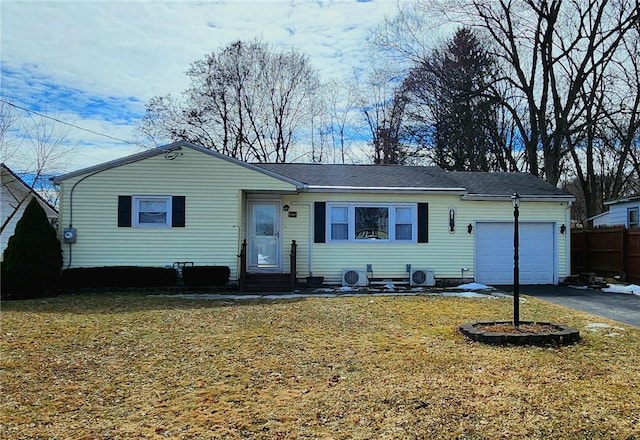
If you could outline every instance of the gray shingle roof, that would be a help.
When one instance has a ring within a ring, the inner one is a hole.
[[[466,190],[469,195],[510,196],[516,191],[523,196],[564,197],[571,197],[567,193],[528,173],[484,172],[446,172],[439,167],[431,166],[367,165],[346,165],[324,164],[279,163],[277,164],[255,164],[256,166],[304,184],[312,188],[344,188],[365,189],[369,188],[432,189]]]
[[[254,164],[257,166],[305,184],[310,187],[374,188],[390,188],[407,189],[411,188],[434,189],[461,189],[460,185],[439,167],[428,167],[381,165],[357,165],[323,164],[279,163],[277,164]]]
[[[517,190],[523,196],[574,198],[572,196],[529,174],[520,173],[447,172],[435,166],[362,165],[320,164],[288,163],[284,164],[250,164],[185,141],[180,141],[160,147],[56,177],[52,180],[56,183],[78,176],[93,174],[109,169],[139,161],[157,155],[185,148],[190,148],[232,163],[264,173],[297,186],[320,190],[342,189],[347,190],[376,190],[380,189],[404,191],[419,190],[448,191],[481,196],[509,196]]]
[[[447,174],[461,186],[466,188],[469,194],[484,195],[511,195],[516,191],[523,196],[569,196],[567,193],[557,188],[545,181],[531,174],[527,173],[487,172],[451,172]]]

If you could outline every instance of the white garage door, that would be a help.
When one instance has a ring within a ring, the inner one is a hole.
[[[485,284],[494,284],[498,285],[513,284],[513,273],[514,261],[513,250],[514,246],[513,239],[513,223],[478,222],[476,226],[476,266],[475,271],[476,281]],[[520,237],[519,254],[520,284],[551,284],[555,283],[554,269],[555,265],[554,250],[554,228],[553,223],[544,223],[520,223],[519,232]]]

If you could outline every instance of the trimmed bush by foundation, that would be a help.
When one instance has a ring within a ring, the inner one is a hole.
[[[96,288],[119,287],[172,287],[176,285],[176,272],[174,268],[154,267],[132,266],[111,266],[107,267],[95,267],[73,268],[62,271],[62,286],[66,288]]]
[[[182,273],[184,284],[188,286],[224,286],[229,282],[230,272],[230,268],[226,266],[187,266],[182,269]]]

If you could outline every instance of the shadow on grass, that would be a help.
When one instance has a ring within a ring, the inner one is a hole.
[[[108,314],[158,310],[184,310],[210,308],[214,309],[227,307],[248,306],[254,306],[264,304],[290,304],[308,300],[304,297],[269,299],[251,297],[246,299],[216,298],[206,297],[213,292],[201,293],[189,292],[190,297],[186,298],[179,296],[188,292],[148,291],[128,291],[115,290],[106,292],[77,293],[63,294],[36,299],[5,301],[1,302],[3,311],[22,312],[92,314]],[[196,298],[200,293],[204,297]],[[232,292],[223,292],[227,294]]]

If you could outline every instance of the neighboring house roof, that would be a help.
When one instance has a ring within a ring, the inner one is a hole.
[[[57,218],[58,214],[57,209],[46,200],[37,192],[30,187],[24,180],[15,173],[4,163],[0,163],[0,167],[1,171],[0,174],[3,188],[13,184],[25,194],[31,193],[35,196],[45,211],[48,218]]]
[[[532,175],[522,173],[447,172],[435,166],[367,165],[280,163],[271,164],[259,163],[247,163],[185,141],[181,141],[56,177],[52,180],[56,183],[79,176],[93,174],[162,154],[171,154],[183,148],[190,148],[206,154],[273,177],[291,184],[304,191],[394,191],[449,192],[458,193],[469,199],[486,199],[495,200],[508,199],[516,190],[524,198],[562,200],[572,201],[574,197]]]
[[[625,197],[624,197],[617,199],[609,200],[604,202],[604,206],[609,206],[621,203],[626,203],[636,201],[640,201],[640,194],[637,194]]]

